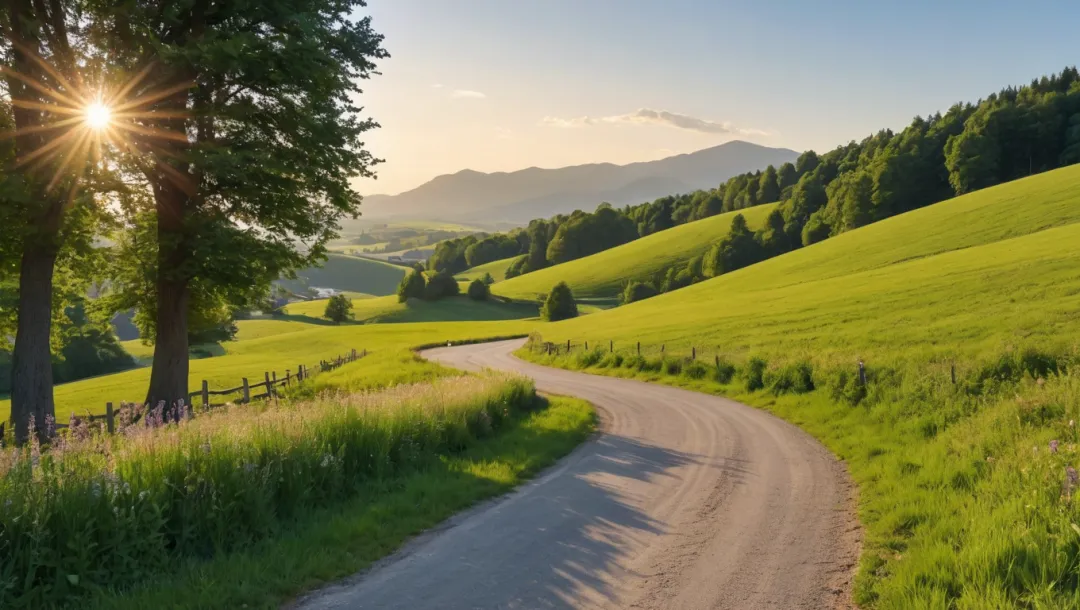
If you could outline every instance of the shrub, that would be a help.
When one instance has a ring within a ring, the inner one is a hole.
[[[424,299],[431,301],[437,300],[444,297],[455,296],[460,293],[460,288],[456,280],[451,273],[443,271],[436,273],[428,279],[424,292]]]
[[[560,282],[553,288],[543,304],[541,308],[541,318],[551,322],[578,317],[578,312],[571,289],[565,282]]]
[[[642,300],[655,296],[659,293],[651,284],[637,281],[631,281],[625,287],[620,298],[622,304],[627,304]]]
[[[325,308],[324,316],[337,324],[347,321],[352,317],[353,302],[343,294],[338,294],[330,297]]]
[[[607,352],[600,361],[597,366],[604,368],[617,368],[621,367],[624,361],[624,357],[620,354],[616,352]]]
[[[625,368],[635,370],[643,370],[647,363],[646,359],[644,357],[635,354],[628,357],[623,360],[622,365]]]
[[[691,379],[704,379],[709,373],[709,367],[700,361],[693,361],[682,370],[683,375]]]
[[[424,297],[426,282],[423,272],[414,268],[403,278],[399,284],[397,292],[398,300],[403,303],[410,298],[415,298],[419,299]]]
[[[736,372],[736,367],[732,363],[721,357],[717,357],[715,361],[714,379],[719,383],[724,384],[730,383],[734,377]]]
[[[594,349],[592,350],[584,350],[576,354],[575,359],[576,366],[580,368],[587,368],[596,364],[601,360],[602,355],[598,350]]]
[[[495,283],[495,279],[493,277],[490,272],[486,272],[481,279],[484,284],[489,286]]]
[[[482,301],[487,300],[490,294],[490,291],[487,284],[478,278],[470,283],[467,292],[468,298],[475,301]]]
[[[765,387],[763,376],[767,367],[767,362],[763,359],[759,357],[752,357],[748,360],[744,374],[745,380],[745,389],[748,391],[754,391],[759,390]]]
[[[661,363],[661,369],[664,374],[675,376],[679,375],[683,366],[683,362],[681,359],[673,357],[663,357]]]
[[[786,393],[793,393],[798,394],[811,392],[815,388],[812,375],[813,371],[811,363],[804,361],[800,361],[783,367],[766,375],[766,383],[773,394],[778,395]]]

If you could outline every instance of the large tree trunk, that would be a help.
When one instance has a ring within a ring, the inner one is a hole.
[[[168,409],[187,399],[189,367],[188,316],[191,297],[190,284],[190,255],[186,238],[185,213],[189,202],[187,194],[174,183],[165,178],[155,186],[155,201],[158,220],[158,263],[155,349],[147,401],[151,409],[163,401]]]
[[[57,254],[56,246],[48,242],[44,245],[27,245],[21,261],[18,318],[15,344],[13,353],[11,410],[16,442],[19,446],[29,439],[29,420],[32,415],[39,438],[43,438],[47,416],[55,417],[50,339],[52,315],[52,297],[53,277]]]

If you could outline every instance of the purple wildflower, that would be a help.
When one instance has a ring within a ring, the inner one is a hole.
[[[1059,440],[1050,440],[1049,443],[1049,449],[1051,453],[1055,454],[1058,452],[1059,444]]]
[[[1071,466],[1066,468],[1067,478],[1070,484],[1074,485],[1080,482],[1080,474],[1078,474],[1077,470]]]
[[[54,416],[50,414],[51,415],[46,415],[45,421],[46,423],[46,438],[53,438],[55,435],[55,420]]]

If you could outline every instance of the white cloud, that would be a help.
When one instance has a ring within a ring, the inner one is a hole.
[[[458,99],[482,99],[487,97],[484,93],[477,91],[457,89],[452,92],[451,97]]]
[[[586,116],[567,119],[546,116],[542,121],[542,125],[564,128],[573,128],[606,124],[651,125],[659,125],[707,133],[741,135],[768,135],[767,132],[755,129],[748,129],[735,126],[728,122],[718,122],[666,111],[643,108],[632,113],[602,117],[592,117]]]

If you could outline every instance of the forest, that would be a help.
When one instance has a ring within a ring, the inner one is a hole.
[[[686,286],[831,237],[852,229],[959,195],[1033,174],[1080,162],[1080,75],[1074,66],[1056,74],[1036,79],[1026,86],[1008,87],[975,103],[957,103],[945,112],[916,118],[899,133],[886,129],[823,154],[806,150],[795,163],[735,176],[713,189],[677,195],[619,209],[601,203],[594,213],[580,212],[532,221],[527,227],[485,237],[469,237],[442,243],[428,263],[432,269],[456,272],[497,259],[517,256],[507,274],[508,278],[594,253],[686,222],[769,203],[780,202],[759,231],[752,232],[741,217],[735,218],[730,231],[704,255],[679,268],[671,268],[643,285],[627,285],[622,300],[629,302]]]

